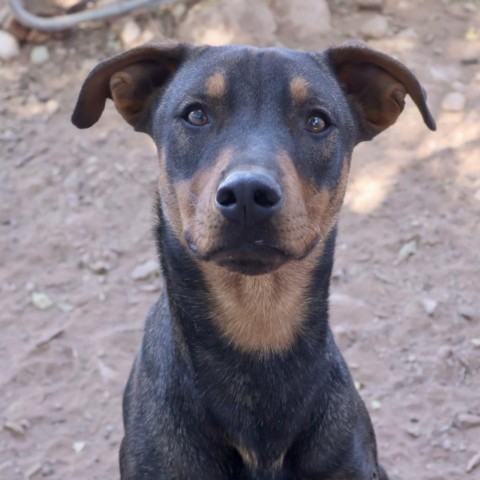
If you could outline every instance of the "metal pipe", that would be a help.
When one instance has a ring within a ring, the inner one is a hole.
[[[116,4],[108,5],[80,12],[53,17],[42,17],[32,14],[26,10],[22,0],[9,0],[10,7],[16,19],[23,25],[37,30],[46,31],[58,31],[71,28],[81,23],[102,20],[107,18],[126,14],[136,9],[145,8],[152,8],[161,4],[169,4],[176,3],[182,0],[133,0]]]

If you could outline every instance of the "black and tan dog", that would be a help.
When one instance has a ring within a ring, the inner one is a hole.
[[[73,117],[73,124],[85,129],[99,120],[107,98],[112,98],[121,116],[137,130],[150,134],[158,147],[160,163],[157,239],[166,289],[147,317],[142,347],[133,367],[124,397],[125,434],[120,455],[122,480],[368,480],[389,478],[378,463],[375,438],[369,416],[334,341],[328,322],[329,285],[333,261],[337,218],[344,195],[352,150],[357,143],[370,139],[394,123],[404,108],[404,96],[409,93],[430,129],[436,129],[421,86],[411,72],[396,60],[358,43],[348,43],[317,54],[284,50],[233,46],[219,47],[196,47],[183,44],[159,42],[147,44],[100,63],[85,80]]]

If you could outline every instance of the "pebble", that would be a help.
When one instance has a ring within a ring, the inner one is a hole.
[[[458,92],[450,92],[444,97],[441,105],[443,110],[452,112],[456,112],[463,111],[465,108],[466,102],[466,98],[462,93]]]
[[[381,15],[374,15],[367,20],[360,28],[360,32],[363,37],[367,39],[376,39],[383,38],[389,34],[389,26],[387,18]]]
[[[454,352],[451,346],[443,345],[445,346],[440,346],[437,351],[437,355],[441,358],[443,359],[447,359],[451,357],[454,353]]]
[[[438,303],[435,299],[426,298],[421,301],[421,304],[424,310],[429,316],[433,316],[434,313],[438,305]]]
[[[467,413],[461,413],[457,416],[456,421],[456,423],[458,427],[463,428],[471,428],[480,426],[480,416]]]
[[[150,260],[138,265],[132,270],[131,274],[131,278],[138,281],[147,279],[153,276],[157,276],[159,273],[159,266],[157,260]]]
[[[40,292],[33,292],[32,295],[32,303],[40,310],[46,310],[50,308],[54,305],[54,303],[47,294]]]
[[[105,428],[104,434],[104,438],[108,440],[111,436],[115,429],[114,425],[110,424],[108,424]]]
[[[141,34],[141,30],[138,24],[134,20],[130,19],[124,25],[120,35],[121,40],[124,46],[130,46],[136,42],[140,38]]]
[[[464,318],[469,321],[476,320],[476,321],[480,320],[480,310],[475,310],[477,309],[467,306],[461,306],[459,309],[459,314]],[[480,189],[479,192],[479,199],[477,200],[480,200]]]
[[[89,266],[90,270],[94,273],[100,275],[104,275],[110,271],[111,267],[111,265],[107,262],[100,260],[89,264]]]
[[[86,442],[82,441],[75,441],[72,446],[73,450],[77,453],[81,453],[85,448],[86,446]]]
[[[479,190],[478,189],[474,195],[474,198],[479,201],[480,201],[480,189]]]
[[[50,55],[47,47],[46,46],[40,45],[41,46],[36,46],[32,48],[30,55],[30,59],[32,63],[37,64],[41,64],[45,63],[50,59]]]
[[[480,349],[480,338],[473,338],[472,340],[471,338],[471,343],[474,348]]]
[[[0,30],[0,59],[7,60],[18,56],[20,52],[20,48],[18,42],[15,37],[7,32]]]
[[[409,425],[406,429],[406,431],[411,437],[416,438],[420,437],[421,433],[420,428],[418,425]]]
[[[480,465],[480,451],[479,451],[472,457],[468,463],[466,468],[466,472],[469,473],[474,470],[474,469]]]
[[[381,402],[377,400],[372,400],[370,405],[372,410],[379,410],[381,407]]]
[[[355,2],[357,6],[361,9],[368,10],[382,10],[385,4],[385,0],[356,0]]]
[[[47,461],[42,465],[41,472],[43,476],[49,476],[54,474],[55,473],[55,469],[53,464],[51,462]]]
[[[278,33],[287,38],[293,38],[297,41],[303,42],[314,41],[321,35],[328,33],[331,28],[331,17],[329,5],[325,0],[272,0],[271,5],[278,27]]]
[[[414,239],[405,243],[401,248],[398,254],[397,259],[394,265],[398,265],[409,258],[410,256],[414,255],[417,251],[417,241]]]
[[[23,436],[25,433],[25,429],[22,425],[15,422],[10,421],[6,421],[3,426],[5,430],[7,430],[19,436]]]

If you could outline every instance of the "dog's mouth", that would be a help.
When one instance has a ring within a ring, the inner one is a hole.
[[[246,275],[258,275],[270,273],[276,270],[294,257],[289,253],[273,246],[265,245],[245,244],[234,248],[220,248],[209,254],[206,260],[212,261],[222,267],[234,272]]]
[[[205,254],[201,254],[192,242],[187,242],[192,253],[199,259],[203,261],[210,261],[233,272],[251,276],[272,273],[288,262],[294,260],[301,260],[309,255],[318,243],[319,239],[318,237],[301,256],[296,255],[286,249],[276,246],[259,242],[245,243],[233,246],[219,246]]]

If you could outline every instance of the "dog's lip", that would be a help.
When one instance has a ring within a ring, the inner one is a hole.
[[[262,244],[250,243],[232,247],[227,247],[219,248],[209,254],[206,260],[212,262],[231,271],[247,275],[258,275],[270,273],[276,270],[290,260],[294,258],[291,254],[275,246]]]
[[[232,260],[236,258],[244,258],[246,259],[258,257],[263,254],[268,257],[273,256],[283,257],[286,259],[294,258],[294,255],[278,246],[267,244],[260,241],[242,243],[234,246],[224,245],[217,246],[213,249],[204,254],[198,251],[197,247],[193,242],[189,241],[189,247],[198,258],[205,261],[214,261],[220,258],[231,258]]]
[[[220,245],[205,253],[200,252],[195,244],[192,240],[187,238],[187,244],[192,253],[199,259],[203,261],[228,261],[229,257],[231,261],[242,259],[248,260],[256,258],[262,260],[275,259],[273,258],[283,259],[283,263],[290,260],[302,260],[310,255],[319,243],[322,237],[317,236],[301,255],[297,255],[280,246],[264,243],[262,239],[252,242],[247,242],[236,245]]]

